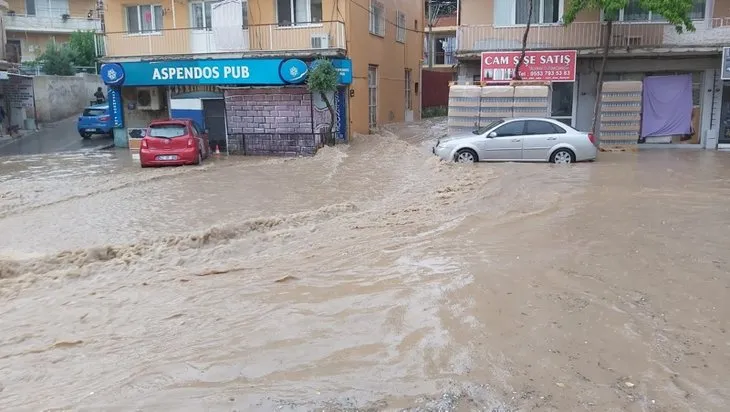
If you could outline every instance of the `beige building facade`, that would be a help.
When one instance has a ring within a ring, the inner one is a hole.
[[[423,4],[405,0],[222,0],[210,1],[188,0],[107,0],[104,4],[104,34],[99,37],[104,63],[115,64],[126,74],[126,80],[116,85],[125,101],[134,96],[133,88],[157,87],[163,101],[158,111],[130,109],[133,105],[123,104],[124,130],[139,128],[152,118],[186,112],[198,116],[204,128],[218,130],[216,139],[223,145],[223,139],[248,147],[262,135],[273,142],[295,129],[299,137],[307,129],[316,134],[321,132],[319,114],[324,109],[318,94],[300,94],[305,82],[300,80],[288,82],[261,72],[276,60],[282,65],[310,64],[320,57],[333,61],[342,75],[342,83],[331,97],[337,110],[336,129],[343,138],[354,133],[367,133],[382,124],[420,118],[419,90],[423,35]],[[184,79],[180,82],[151,80],[147,85],[130,70],[147,70],[159,61],[176,67],[199,66],[203,76],[212,70],[226,70],[225,65],[246,65],[253,75],[226,83],[223,79]],[[240,101],[246,101],[259,92],[264,100],[302,102],[301,106],[311,105],[311,116],[294,116],[290,113],[305,113],[294,106],[279,111],[285,114],[241,106]],[[278,149],[265,150],[257,143],[246,153],[276,154]],[[225,120],[212,127],[216,116]]]
[[[8,59],[17,63],[27,63],[35,60],[43,53],[49,42],[60,44],[68,42],[71,33],[79,30],[84,31],[100,31],[101,27],[100,17],[96,0],[8,0],[8,10],[2,18],[7,34],[7,47]]]
[[[628,7],[620,12],[618,21],[613,24],[608,62],[604,81],[641,81],[652,76],[692,75],[692,137],[679,139],[667,136],[650,143],[677,144],[696,147],[716,148],[718,144],[730,144],[730,128],[725,132],[725,123],[730,124],[730,105],[724,102],[730,98],[730,91],[723,81],[722,64],[723,50],[730,38],[730,0],[695,0],[691,16],[697,31],[680,34],[660,16],[640,10],[638,0],[631,0]],[[592,112],[596,98],[597,75],[606,28],[599,11],[585,11],[571,25],[565,25],[562,18],[569,0],[543,0],[535,3],[532,25],[527,41],[528,51],[564,50],[577,52],[577,73],[573,82],[553,82],[551,88],[551,116],[582,130],[591,129]],[[460,84],[478,83],[481,79],[481,57],[483,52],[519,51],[527,20],[527,0],[459,0],[457,39],[458,79]]]

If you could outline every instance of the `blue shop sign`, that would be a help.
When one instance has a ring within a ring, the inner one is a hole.
[[[100,75],[105,84],[112,86],[159,86],[182,85],[272,85],[301,84],[305,82],[309,65],[298,59],[222,59],[220,60],[191,60],[140,62],[110,63],[102,65]],[[333,63],[340,73],[340,84],[348,84],[352,82],[351,63],[350,59],[332,59]]]

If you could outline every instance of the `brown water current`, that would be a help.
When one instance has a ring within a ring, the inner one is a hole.
[[[467,167],[439,162],[427,150],[445,130],[443,122],[390,126],[379,135],[356,137],[351,144],[325,148],[312,159],[225,158],[196,167],[141,170],[122,154],[86,153],[0,159],[0,411],[281,411],[338,410],[491,411],[729,411],[730,402],[730,153],[668,150],[600,154],[598,162],[561,167],[543,164],[481,164]]]

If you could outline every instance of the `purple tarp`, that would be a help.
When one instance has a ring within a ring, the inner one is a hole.
[[[643,109],[642,114],[641,137],[680,135],[686,135],[691,133],[692,100],[692,74],[685,75],[661,76],[650,76],[645,78],[643,82]]]

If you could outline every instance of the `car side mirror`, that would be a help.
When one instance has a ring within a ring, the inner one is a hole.
[[[495,132],[491,132],[486,136],[489,138],[493,138],[497,137],[497,133]]]

